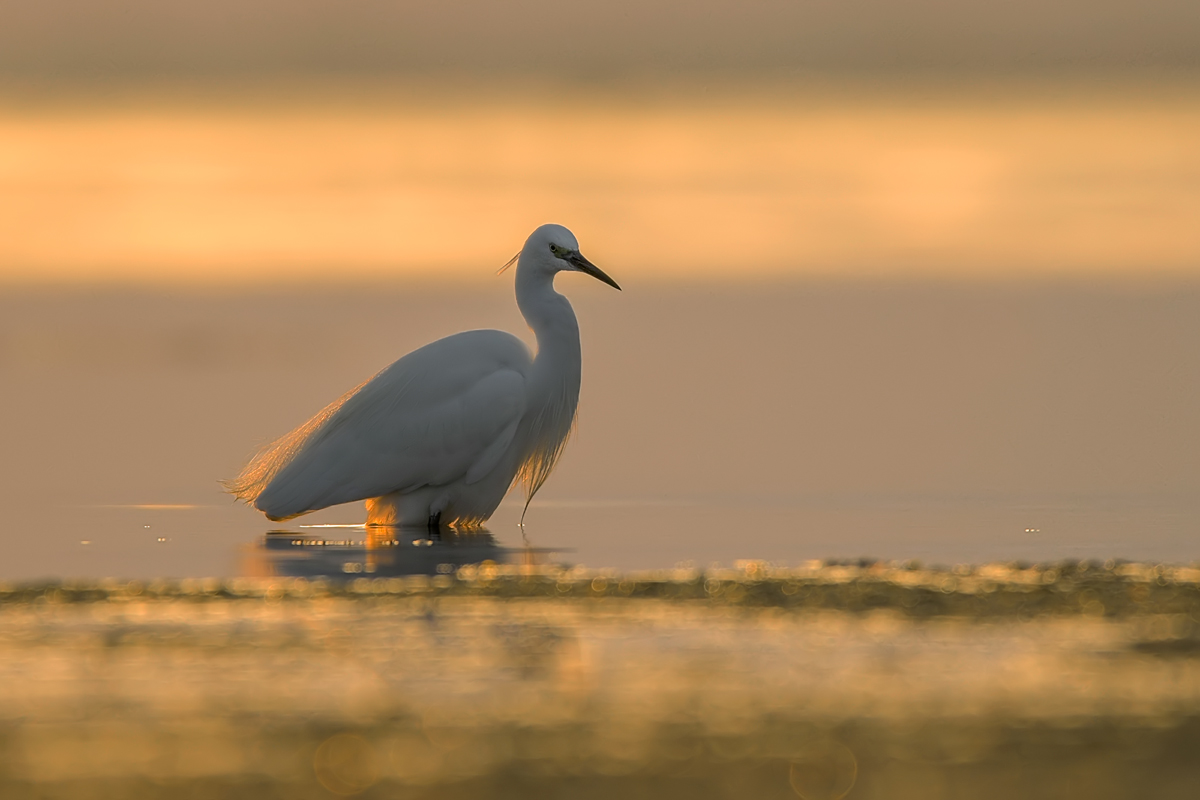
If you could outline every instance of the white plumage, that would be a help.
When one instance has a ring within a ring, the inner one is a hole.
[[[517,478],[531,499],[549,475],[573,427],[579,392],[581,361],[578,324],[568,300],[553,289],[554,275],[561,271],[581,271],[620,289],[614,281],[580,255],[575,237],[565,227],[545,224],[530,235],[517,259],[516,294],[518,307],[538,340],[536,358],[519,338],[497,330],[476,330],[452,335],[409,353],[287,435],[261,450],[235,479],[223,483],[226,489],[278,521],[341,503],[366,500],[369,525],[477,527],[491,515]]]

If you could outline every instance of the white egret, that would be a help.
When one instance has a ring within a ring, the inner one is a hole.
[[[516,480],[524,484],[528,502],[549,476],[573,427],[580,387],[581,357],[578,323],[569,301],[553,289],[554,276],[561,271],[580,271],[620,290],[616,282],[580,254],[575,236],[563,226],[547,224],[532,232],[517,257],[515,291],[518,308],[537,339],[537,356],[516,336],[496,330],[475,330],[448,336],[407,354],[253,457],[237,478],[224,482],[225,489],[264,513],[270,520],[284,520],[337,504],[365,500],[369,525],[476,528],[489,518]]]

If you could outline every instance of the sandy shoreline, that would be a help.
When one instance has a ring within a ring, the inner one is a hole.
[[[763,561],[740,561],[735,568],[620,571],[538,564],[528,565],[485,562],[453,568],[441,564],[434,575],[388,575],[391,555],[407,555],[407,540],[366,549],[366,575],[331,577],[265,577],[162,579],[149,581],[108,579],[0,584],[0,607],[27,604],[116,603],[170,601],[266,600],[270,602],[339,599],[385,601],[417,598],[582,599],[620,598],[674,601],[706,601],[713,605],[852,612],[891,611],[912,618],[940,617],[1029,619],[1044,615],[1119,618],[1168,614],[1182,615],[1200,625],[1200,566],[1107,561],[1016,562],[927,568],[916,562],[813,560],[800,567],[779,567]],[[342,542],[316,543],[334,548]]]

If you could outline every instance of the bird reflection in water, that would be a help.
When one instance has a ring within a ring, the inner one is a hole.
[[[427,531],[395,527],[328,526],[270,531],[252,548],[242,571],[253,576],[314,577],[341,578],[450,574],[463,566],[484,563],[542,563],[554,549],[532,547],[510,548],[499,545],[492,534],[483,529],[467,532],[442,531],[437,538],[430,538]]]

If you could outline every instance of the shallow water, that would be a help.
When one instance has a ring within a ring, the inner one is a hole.
[[[673,287],[619,274],[625,293],[565,275],[559,282],[578,308],[584,337],[584,382],[578,433],[519,529],[521,501],[511,497],[488,525],[499,548],[538,547],[547,561],[634,570],[752,559],[792,565],[811,559],[871,557],[948,564],[1006,560],[1111,559],[1194,562],[1200,518],[1200,379],[1200,292],[1191,284],[1133,285],[830,281]],[[5,516],[0,578],[229,576],[260,568],[266,533],[280,528],[220,493],[216,480],[234,474],[253,447],[287,430],[404,352],[441,335],[472,326],[523,331],[504,278],[479,287],[421,285],[204,294],[145,290],[9,290],[0,297],[1,503]],[[285,529],[301,536],[325,530],[300,526],[362,523],[358,505],[335,508],[290,522]]]

